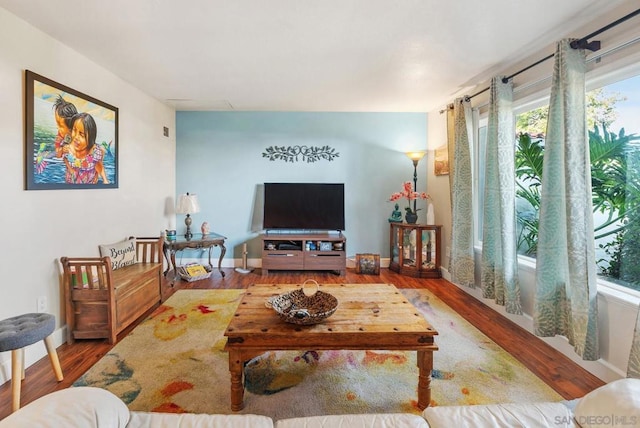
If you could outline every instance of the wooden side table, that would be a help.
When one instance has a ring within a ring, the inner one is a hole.
[[[208,248],[208,266],[211,271],[213,267],[211,260],[211,256],[212,248],[216,246],[220,247],[220,254],[218,262],[218,269],[223,278],[225,274],[221,269],[221,263],[226,251],[224,244],[226,237],[213,232],[206,235],[200,234],[194,234],[192,238],[187,239],[183,236],[176,236],[175,240],[170,240],[165,237],[163,249],[168,265],[164,273],[165,277],[172,267],[174,271],[174,279],[179,278],[176,267],[175,256],[176,252],[189,248],[194,249],[199,249]]]
[[[390,262],[389,269],[404,275],[423,278],[440,278],[441,252],[440,244],[441,238],[441,225],[431,225],[396,223],[390,223]]]

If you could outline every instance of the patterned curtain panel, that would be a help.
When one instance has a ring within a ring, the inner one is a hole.
[[[472,168],[470,144],[465,110],[470,108],[469,102],[457,98],[454,104],[454,137],[455,143],[452,169],[450,173],[453,177],[453,183],[451,187],[452,215],[451,252],[449,270],[454,283],[470,287],[475,287],[474,272],[472,183]]]
[[[586,121],[585,92],[585,50],[576,50],[569,47],[570,40],[561,40],[556,49],[544,156],[538,236],[534,319],[535,333],[539,336],[565,335],[576,351],[585,360],[595,360],[599,358],[597,329],[596,270],[593,228],[590,163]]]
[[[513,314],[522,314],[518,273],[516,239],[515,190],[515,136],[514,117],[512,108],[513,92],[512,82],[502,83],[502,77],[493,77],[491,84],[486,153],[484,194],[481,281],[483,297],[495,299],[496,303],[505,306],[506,312]]]
[[[630,353],[627,372],[627,377],[640,379],[640,308],[637,317],[636,324],[634,332],[634,336]]]
[[[453,198],[452,191],[453,187],[454,167],[455,167],[454,162],[450,161],[455,158],[455,117],[453,105],[452,103],[451,105],[447,107],[447,143],[448,149],[449,169],[449,179],[450,199],[452,202]]]

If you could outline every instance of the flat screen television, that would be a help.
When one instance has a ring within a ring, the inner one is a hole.
[[[264,183],[264,199],[263,228],[267,230],[274,229],[307,230],[334,230],[341,231],[345,228],[344,205],[344,184],[330,183]]]

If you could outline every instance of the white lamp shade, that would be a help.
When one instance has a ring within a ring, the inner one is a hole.
[[[191,194],[187,193],[179,196],[176,207],[176,214],[188,214],[199,213],[200,209],[198,198],[196,194]]]

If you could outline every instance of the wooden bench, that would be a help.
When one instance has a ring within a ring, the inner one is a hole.
[[[75,339],[108,338],[110,344],[116,343],[116,335],[161,301],[161,282],[163,255],[162,249],[163,241],[161,237],[155,238],[136,238],[136,263],[113,271],[110,257],[62,257],[60,261],[63,269],[63,282],[66,306],[67,342],[71,344]]]

